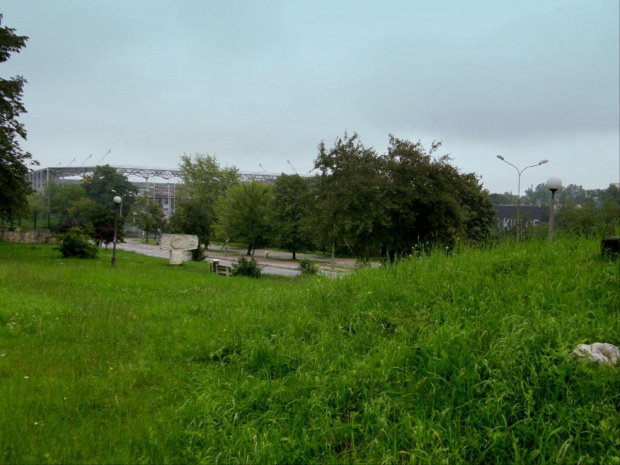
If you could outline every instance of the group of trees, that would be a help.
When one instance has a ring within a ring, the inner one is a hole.
[[[183,180],[182,197],[177,199],[177,208],[169,223],[173,231],[197,234],[205,245],[214,239],[246,243],[248,256],[258,247],[275,246],[291,252],[312,248],[336,251],[358,256],[394,255],[411,252],[416,245],[428,244],[452,247],[457,239],[474,242],[483,240],[492,228],[494,213],[486,191],[482,187],[477,176],[471,173],[462,173],[451,164],[448,156],[434,156],[441,144],[435,143],[428,153],[421,144],[390,137],[390,145],[386,154],[382,155],[362,144],[357,134],[346,134],[329,148],[322,142],[314,165],[319,175],[309,178],[282,174],[272,186],[256,182],[240,183],[236,168],[221,168],[214,157],[199,154],[194,157],[182,156],[181,168]]]
[[[492,228],[494,215],[492,205],[477,176],[472,173],[462,173],[450,163],[451,159],[447,155],[439,156],[434,155],[442,144],[435,142],[428,151],[420,144],[390,136],[387,153],[382,155],[362,144],[357,134],[350,136],[345,133],[344,137],[338,138],[330,150],[321,142],[315,167],[321,174],[314,180],[311,192],[315,200],[309,204],[309,213],[305,220],[306,230],[310,231],[314,242],[324,247],[331,243],[333,249],[339,247],[356,256],[388,255],[393,259],[396,254],[411,253],[414,247],[426,244],[451,248],[457,239],[474,242],[485,239]]]
[[[620,224],[620,189],[612,183],[607,189],[586,189],[579,185],[569,184],[556,192],[555,197],[556,208],[555,219],[558,230],[570,233],[585,234],[612,235],[616,233],[616,229]],[[521,204],[537,205],[541,206],[542,221],[546,222],[549,217],[551,194],[546,184],[542,183],[533,188],[527,188],[521,199]],[[507,192],[502,194],[489,194],[494,205],[517,205],[517,196]]]
[[[109,243],[113,240],[114,222],[114,210],[113,195],[119,195],[123,200],[123,207],[121,223],[131,214],[135,211],[134,200],[138,190],[127,178],[108,165],[97,167],[91,176],[83,178],[80,184],[62,184],[50,182],[44,191],[34,194],[29,197],[31,211],[46,212],[62,219],[60,226],[61,231],[67,231],[75,227],[83,229],[94,239],[99,243]]]

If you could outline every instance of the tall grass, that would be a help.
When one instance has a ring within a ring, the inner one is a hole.
[[[4,463],[165,463],[586,463],[620,463],[620,369],[575,361],[570,353],[580,343],[607,342],[620,346],[620,273],[617,264],[601,261],[597,242],[582,239],[560,240],[553,243],[535,242],[484,250],[462,250],[451,256],[439,252],[376,270],[364,269],[339,279],[311,276],[296,278],[227,278],[211,275],[200,262],[169,268],[167,261],[120,252],[117,269],[109,267],[109,254],[90,261],[62,258],[49,247],[0,243],[0,456]]]

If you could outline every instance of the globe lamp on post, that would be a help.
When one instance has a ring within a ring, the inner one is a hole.
[[[518,243],[520,240],[520,189],[521,175],[525,170],[529,168],[539,166],[548,163],[548,160],[545,159],[538,162],[537,164],[528,166],[520,170],[516,166],[509,162],[501,155],[497,155],[497,158],[513,167],[517,171],[518,175],[518,187],[517,206],[516,242]]]
[[[553,238],[554,230],[554,224],[555,202],[555,192],[562,188],[562,182],[560,178],[552,177],[547,180],[547,186],[551,192],[551,199],[549,217],[548,232],[548,236],[550,240]]]
[[[115,218],[114,225],[113,248],[113,253],[111,262],[111,266],[115,267],[117,262],[116,255],[117,234],[118,228],[119,210],[122,204],[122,200],[120,196],[114,196],[113,201],[115,205]]]

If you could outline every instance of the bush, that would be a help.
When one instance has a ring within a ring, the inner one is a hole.
[[[319,269],[318,265],[313,262],[312,260],[306,259],[304,258],[299,261],[299,266],[298,268],[302,275],[314,275],[318,273]]]
[[[248,261],[244,257],[240,257],[237,261],[232,264],[232,276],[247,276],[257,278],[261,277],[262,270],[262,266],[257,263],[253,258]]]
[[[61,245],[55,248],[55,249],[60,251],[64,257],[96,258],[98,254],[98,248],[90,242],[89,236],[80,229],[76,228],[73,228],[62,238]]]
[[[190,250],[190,256],[192,261],[201,262],[205,260],[205,256],[204,253],[206,249],[201,245],[203,244],[199,244],[198,248]]]

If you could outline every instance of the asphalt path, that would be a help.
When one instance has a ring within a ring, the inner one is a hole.
[[[263,267],[262,272],[266,274],[294,277],[300,274],[297,261],[292,260],[292,253],[277,251],[268,251],[268,257],[265,257],[265,251],[256,251],[254,259]],[[342,274],[354,265],[354,261],[350,259],[340,259],[330,260],[320,256],[305,254],[297,254],[297,258],[307,258],[316,262],[320,268],[320,273],[333,276]],[[169,251],[161,249],[157,245],[143,244],[139,240],[128,238],[125,242],[116,244],[118,249],[169,260]],[[207,263],[215,259],[219,260],[220,265],[229,266],[240,257],[245,255],[245,251],[231,247],[226,251],[217,247],[208,249],[205,253]],[[184,257],[184,261],[190,261],[189,253]]]

